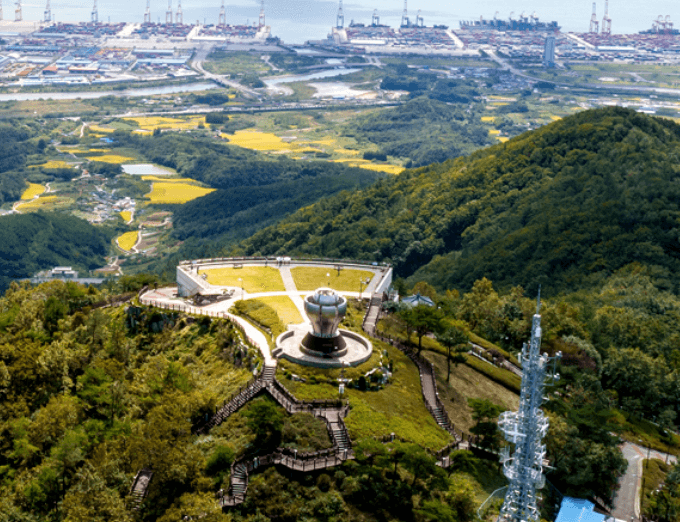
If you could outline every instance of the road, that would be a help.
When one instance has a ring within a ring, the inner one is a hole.
[[[499,64],[504,69],[512,74],[526,79],[531,81],[548,83],[574,91],[588,91],[599,90],[623,92],[632,94],[657,95],[669,95],[680,96],[680,89],[673,89],[644,87],[621,86],[594,84],[585,84],[575,85],[538,78],[528,75],[512,66],[510,63],[499,56],[491,48],[485,48],[484,50],[492,60]]]
[[[642,468],[643,462],[647,457],[648,449],[638,445],[625,442],[621,448],[624,456],[628,462],[628,467],[626,472],[619,482],[620,488],[614,501],[614,507],[611,514],[617,519],[627,522],[633,520],[639,520],[640,512],[640,494],[642,475]],[[667,454],[652,450],[649,454],[651,459],[656,458],[662,460],[666,460]],[[676,456],[669,456],[668,462],[677,463]]]
[[[151,116],[168,115],[204,114],[212,112],[237,113],[270,112],[300,111],[303,110],[326,110],[336,108],[348,109],[352,108],[381,107],[389,107],[401,105],[405,102],[394,100],[329,100],[327,101],[279,103],[272,105],[265,105],[245,106],[235,106],[227,107],[207,108],[203,106],[196,106],[186,109],[171,111],[137,112],[131,112],[115,114],[107,117],[114,118],[147,117]]]
[[[254,90],[244,86],[236,81],[230,80],[224,76],[210,73],[203,68],[203,64],[211,50],[211,48],[203,45],[196,53],[191,62],[192,68],[197,72],[203,75],[207,79],[228,87],[233,88],[243,93],[247,97],[261,98],[261,94]]]

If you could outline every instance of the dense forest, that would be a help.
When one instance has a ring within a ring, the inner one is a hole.
[[[36,130],[17,121],[0,124],[0,161],[0,205],[6,201],[17,201],[26,187],[25,179],[26,175],[23,171],[28,155],[35,153],[45,148],[46,144],[44,140],[38,144],[31,140],[36,134]]]
[[[394,109],[381,111],[358,118],[343,129],[342,134],[373,143],[379,147],[378,154],[407,159],[407,167],[419,167],[465,155],[492,143],[487,128],[480,123],[480,115],[478,111],[470,109],[469,104],[463,100],[451,103],[423,96],[412,100]],[[428,79],[435,77],[427,74]]]
[[[672,276],[678,269],[677,224],[679,179],[677,166],[680,127],[672,121],[649,117],[625,109],[611,108],[584,112],[465,157],[405,173],[396,177],[385,179],[366,189],[329,198],[302,210],[243,242],[238,252],[270,254],[283,253],[355,258],[391,262],[401,276],[413,276],[412,282],[424,279],[440,289],[469,289],[473,282],[486,275],[502,288],[520,285],[534,292],[540,283],[548,293],[568,292],[598,284],[616,270],[634,261],[647,265],[656,284],[676,292],[679,288]]]
[[[77,268],[88,270],[104,266],[106,262],[105,257],[108,253],[113,232],[103,227],[96,227],[81,219],[63,214],[38,212],[24,215],[11,215],[3,216],[0,231],[0,291],[6,290],[12,280],[28,278],[40,270],[56,266],[71,265]]]

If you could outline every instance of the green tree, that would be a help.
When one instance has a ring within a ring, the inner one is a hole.
[[[255,435],[256,439],[255,443],[258,448],[271,448],[275,447],[280,443],[284,421],[284,413],[279,406],[270,400],[264,399],[257,399],[251,403],[244,413],[249,428]]]
[[[455,327],[450,327],[436,336],[438,342],[447,348],[447,382],[450,382],[450,366],[452,361],[457,368],[459,363],[465,363],[466,360],[464,354],[468,350],[469,335],[460,329]],[[453,356],[451,350],[455,348]]]
[[[435,333],[440,331],[442,318],[441,313],[436,308],[422,305],[418,305],[404,310],[397,313],[407,326],[407,331],[414,331],[418,339],[418,354],[420,354],[422,347],[422,339],[426,334],[431,332]]]
[[[468,403],[473,411],[472,416],[475,424],[469,431],[480,438],[480,446],[484,449],[490,451],[499,451],[501,443],[501,434],[497,422],[499,416],[505,409],[486,399],[468,399]]]

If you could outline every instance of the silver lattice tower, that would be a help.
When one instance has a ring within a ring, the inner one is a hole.
[[[548,420],[540,408],[544,398],[543,394],[547,375],[547,365],[551,359],[546,354],[540,355],[541,332],[540,297],[540,292],[537,311],[533,318],[530,345],[524,344],[521,359],[523,371],[519,410],[515,412],[505,412],[500,416],[499,425],[507,440],[515,445],[515,452],[510,456],[510,447],[504,448],[501,458],[504,468],[504,473],[510,482],[499,518],[499,522],[531,522],[539,520],[536,491],[544,486],[543,469],[546,449],[542,441],[548,430]],[[557,375],[549,376],[558,379]]]

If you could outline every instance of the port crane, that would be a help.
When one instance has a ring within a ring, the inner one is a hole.
[[[606,35],[611,35],[611,19],[608,14],[608,0],[605,0],[605,11],[601,26],[601,34]]]
[[[596,11],[596,4],[594,1],[592,5],[593,8],[591,17],[590,24],[589,32],[592,33],[597,34],[599,31],[599,22],[597,18]]]

